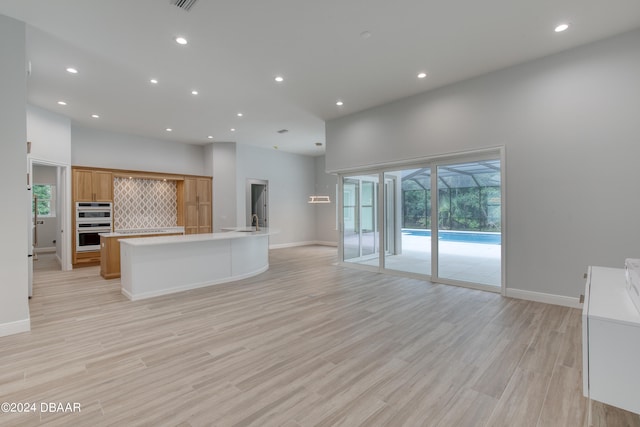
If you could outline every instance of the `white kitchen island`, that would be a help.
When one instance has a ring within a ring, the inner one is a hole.
[[[131,300],[137,300],[244,279],[260,274],[268,269],[269,230],[251,231],[245,228],[237,228],[241,231],[233,231],[218,233],[126,239],[120,241],[121,249],[121,292]]]

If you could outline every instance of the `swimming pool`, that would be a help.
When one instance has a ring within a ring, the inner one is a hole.
[[[438,233],[439,240],[445,241],[458,242],[501,245],[501,233],[493,232],[454,231],[440,230]],[[420,236],[431,237],[431,230],[415,229],[402,229],[402,235]]]

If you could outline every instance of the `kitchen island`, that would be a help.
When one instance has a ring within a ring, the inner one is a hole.
[[[120,256],[120,240],[133,238],[162,236],[175,235],[180,235],[184,234],[184,227],[169,227],[165,228],[124,230],[118,230],[113,232],[100,234],[100,255],[101,259],[100,268],[100,273],[103,278],[110,279],[121,277]]]
[[[242,227],[229,232],[173,236],[166,236],[142,238],[133,238],[120,241],[121,251],[121,292],[131,300],[137,300],[244,279],[260,274],[268,269],[269,229],[262,229],[258,231]]]

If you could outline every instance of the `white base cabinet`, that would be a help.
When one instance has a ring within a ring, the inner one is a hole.
[[[640,414],[640,316],[627,292],[624,269],[597,267],[589,267],[582,318],[583,343],[583,393],[588,398]]]

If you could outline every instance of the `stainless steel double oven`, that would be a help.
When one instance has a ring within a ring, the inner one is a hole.
[[[113,221],[113,214],[112,203],[108,202],[76,202],[75,211],[76,235],[76,252],[83,252],[100,250],[100,233],[108,233],[112,231]]]

